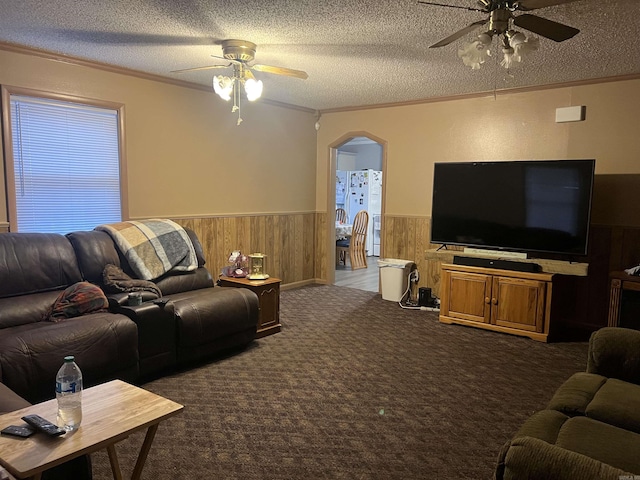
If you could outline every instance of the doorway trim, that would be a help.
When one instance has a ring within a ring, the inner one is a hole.
[[[340,147],[356,137],[365,137],[381,145],[382,149],[382,187],[381,216],[380,243],[380,257],[383,258],[384,248],[384,237],[386,193],[387,161],[387,141],[368,132],[364,131],[353,131],[343,135],[329,144],[329,149],[327,197],[327,228],[325,234],[325,246],[328,253],[326,260],[327,283],[333,285],[335,281],[335,216],[336,186],[335,182],[337,166],[337,152]]]

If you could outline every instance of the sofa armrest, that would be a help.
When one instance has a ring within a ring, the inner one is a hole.
[[[129,293],[123,292],[117,293],[111,293],[106,295],[109,303],[109,310],[113,312],[119,313],[119,307],[129,306]],[[142,302],[147,302],[152,301],[158,299],[157,295],[151,292],[145,291],[141,291],[135,292],[141,296]]]
[[[24,408],[32,405],[27,401],[14,392],[1,382],[0,385],[0,414],[10,412]]]
[[[125,315],[135,322],[138,330],[138,340],[139,368],[141,377],[146,378],[157,374],[168,369],[175,367],[176,361],[176,323],[172,311],[165,307],[167,299],[154,299],[150,301],[145,301],[139,305],[126,305],[126,293],[124,300],[121,304],[113,303],[109,306],[114,311]],[[118,299],[114,297],[116,303]]]
[[[619,480],[623,478],[634,478],[632,474],[616,468],[584,455],[552,445],[540,439],[525,436],[516,438],[504,446],[500,453],[494,479],[499,480],[546,480],[550,479],[559,480]]]
[[[640,385],[640,331],[618,327],[605,327],[592,334],[589,343],[589,348],[587,364],[587,372],[618,379]]]

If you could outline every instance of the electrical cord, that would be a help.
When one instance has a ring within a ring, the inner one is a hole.
[[[402,301],[409,292],[411,288],[411,278],[414,273],[417,270],[413,270],[409,273],[408,277],[407,288],[401,297],[400,301],[398,303],[400,307],[404,309],[419,310],[419,307],[415,306],[411,306],[403,305]],[[407,302],[409,302],[409,298],[408,297]]]
[[[440,310],[438,306],[434,307],[419,306],[415,304],[409,304],[410,300],[408,297],[407,300],[408,305],[403,305],[402,301],[409,292],[411,288],[411,277],[416,273],[417,275],[417,269],[414,269],[409,273],[408,278],[408,285],[402,296],[400,301],[398,302],[399,306],[403,309],[413,310],[428,311],[436,312]]]

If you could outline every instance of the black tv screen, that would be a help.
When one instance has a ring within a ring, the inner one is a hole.
[[[595,164],[595,160],[536,160],[532,161],[507,161],[452,163],[435,163],[431,227],[431,243],[525,252],[542,252],[573,255],[586,255]]]

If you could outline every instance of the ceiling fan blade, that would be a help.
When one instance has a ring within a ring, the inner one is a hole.
[[[264,65],[256,64],[249,68],[254,70],[262,72],[295,77],[295,78],[306,79],[308,78],[308,74],[303,71],[280,67]]]
[[[517,10],[526,11],[552,6],[573,2],[579,0],[522,0],[518,2],[518,6]]]
[[[418,0],[418,4],[428,5],[432,5],[444,7],[454,8],[481,12],[485,13],[488,11],[475,8],[470,7],[466,7],[451,5],[444,4],[433,2]]]
[[[514,18],[513,23],[517,26],[557,42],[561,42],[569,39],[576,35],[579,31],[578,29],[530,14],[523,14]]]
[[[228,58],[215,55],[211,55],[212,58],[215,58],[223,60],[230,62],[230,65],[233,64],[239,65],[243,63],[244,62],[238,61],[240,60],[230,59]]]
[[[488,19],[475,22],[444,39],[430,46],[429,48],[437,48],[445,46],[462,37],[483,25],[487,23]]]
[[[221,68],[227,68],[231,66],[231,64],[227,64],[229,65],[217,65],[198,67],[183,69],[170,71],[170,73],[182,73],[196,71],[212,69]]]

